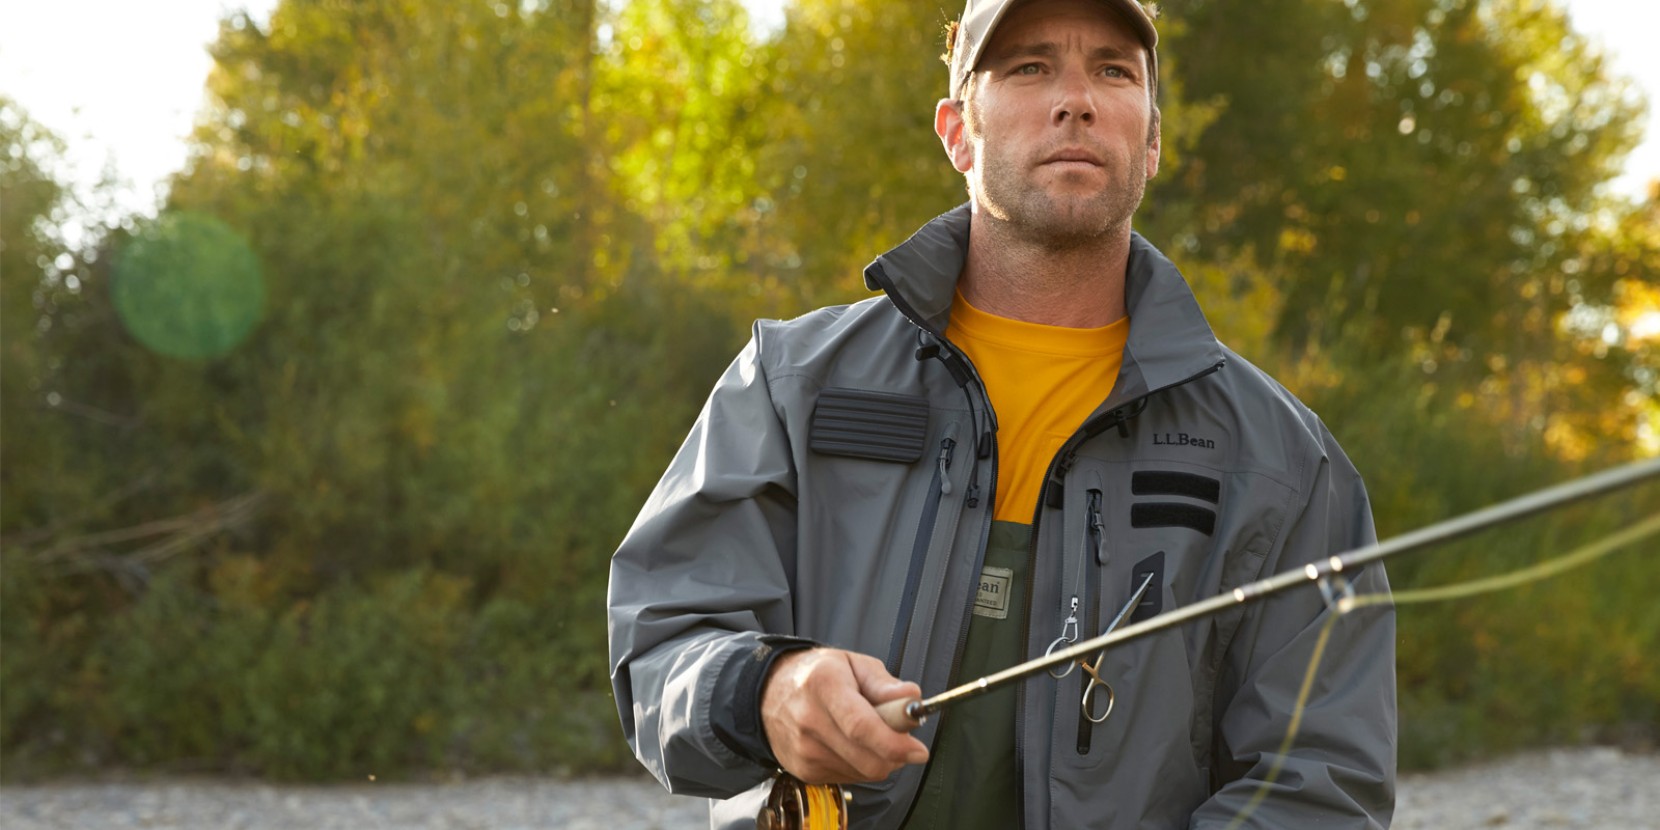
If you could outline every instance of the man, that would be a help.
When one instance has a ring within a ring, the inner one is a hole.
[[[609,602],[613,682],[625,732],[639,759],[673,792],[710,797],[713,827],[750,827],[776,768],[808,781],[849,783],[854,827],[1225,827],[1271,779],[1270,796],[1250,809],[1248,827],[1387,827],[1392,812],[1395,753],[1393,620],[1388,611],[1357,613],[1332,628],[1295,741],[1282,753],[1300,687],[1329,612],[1317,591],[1296,591],[1108,651],[1098,666],[1114,705],[1079,706],[1087,676],[1041,677],[946,710],[910,735],[888,729],[874,706],[947,688],[1099,632],[1144,582],[1151,587],[1130,613],[1138,620],[1373,541],[1363,484],[1322,423],[1280,386],[1217,342],[1180,275],[1130,224],[1160,154],[1154,23],[1134,0],[972,0],[950,36],[951,96],[936,107],[936,131],[971,198],[868,266],[867,283],[884,295],[786,322],[759,321],[613,559]],[[1360,592],[1387,591],[1381,567],[1353,576]]]

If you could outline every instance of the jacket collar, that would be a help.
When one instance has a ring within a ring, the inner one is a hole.
[[[1126,277],[1126,304],[1131,323],[1121,373],[1108,405],[1130,400],[1212,371],[1225,361],[1224,353],[1186,282],[1173,263],[1140,235],[1133,233]],[[868,288],[883,291],[897,308],[919,326],[942,339],[966,255],[970,223],[970,207],[966,203],[930,221],[905,242],[877,258],[864,270]]]

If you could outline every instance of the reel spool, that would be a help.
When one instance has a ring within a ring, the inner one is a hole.
[[[847,804],[849,796],[840,785],[809,785],[785,773],[780,773],[774,782],[766,803],[757,817],[757,830],[846,830],[848,826]]]

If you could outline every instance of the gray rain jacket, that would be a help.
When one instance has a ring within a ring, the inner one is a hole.
[[[970,230],[966,205],[938,218],[866,268],[867,284],[886,296],[754,326],[752,339],[721,377],[692,430],[613,558],[608,602],[612,682],[626,737],[642,763],[673,793],[710,797],[713,828],[752,827],[772,770],[731,741],[723,721],[757,732],[754,689],[733,689],[731,679],[781,634],[888,659],[889,670],[931,694],[947,689],[966,632],[991,519],[996,465],[995,419],[972,365],[943,337]],[[1125,284],[1131,327],[1117,386],[1054,458],[1034,521],[1027,654],[1039,656],[1061,631],[1070,597],[1081,597],[1086,637],[1099,630],[1148,572],[1156,576],[1138,620],[1375,540],[1362,480],[1319,419],[1280,385],[1218,343],[1176,267],[1137,234]],[[1392,610],[1364,610],[1338,621],[1323,656],[1295,743],[1282,758],[1280,748],[1327,609],[1318,591],[1302,588],[1109,650],[1101,670],[1117,690],[1116,710],[1099,726],[1080,728],[1079,677],[1031,679],[1020,686],[1016,737],[1025,828],[1222,828],[1246,803],[1277,761],[1284,765],[1247,827],[1375,828],[1388,826],[1393,809],[1396,729]],[[853,786],[853,828],[897,828],[913,800],[924,770],[909,766],[882,782]],[[1359,592],[1388,591],[1383,568],[1372,564],[1354,578]],[[916,733],[931,746],[938,717]]]

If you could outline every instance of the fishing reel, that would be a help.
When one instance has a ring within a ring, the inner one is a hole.
[[[757,818],[757,830],[845,830],[848,826],[848,802],[851,796],[840,785],[819,785],[809,784],[781,771],[774,780],[771,792]]]
[[[757,830],[847,830],[851,795],[843,786],[832,784],[808,784],[780,769],[773,780],[772,789],[765,804],[757,817]],[[888,726],[898,732],[911,732],[924,723],[928,717],[924,702],[916,699],[894,699],[877,706],[877,713]]]

